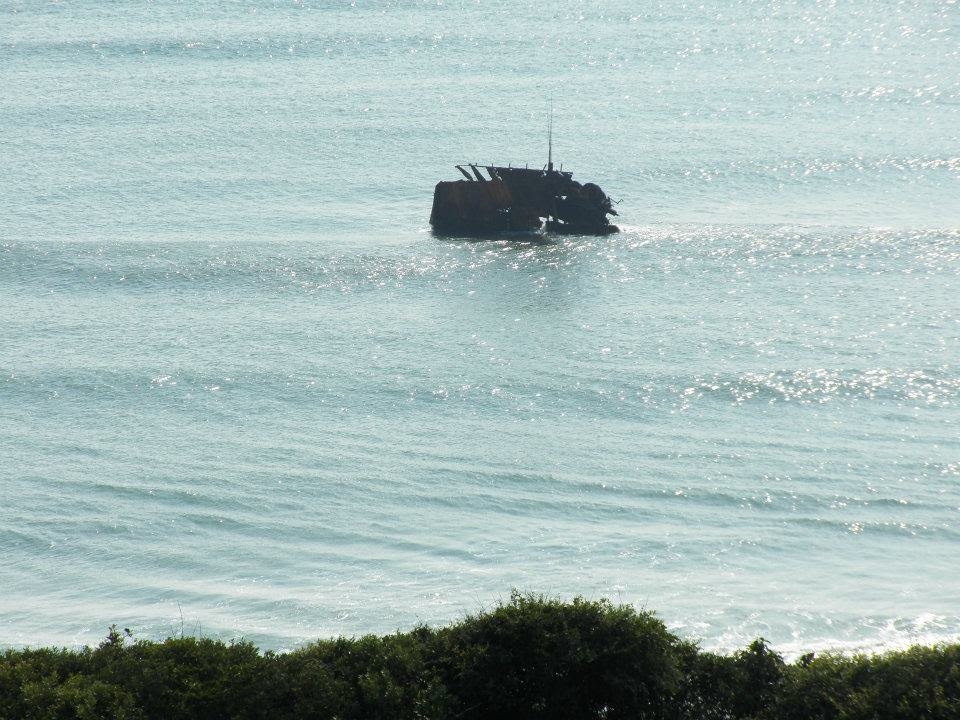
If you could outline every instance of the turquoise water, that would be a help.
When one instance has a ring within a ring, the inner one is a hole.
[[[287,649],[320,636],[381,632],[453,619],[495,603],[514,587],[568,597],[579,592],[657,610],[670,627],[710,648],[732,649],[761,634],[779,649],[880,648],[960,636],[960,6],[953,2],[552,3],[549,8],[494,2],[18,3],[0,4],[0,538],[0,645],[95,643],[113,621],[146,638],[188,631]],[[480,242],[432,237],[427,223],[434,182],[456,178],[455,161],[544,164],[549,96],[555,105],[555,160],[622,200],[619,235]]]

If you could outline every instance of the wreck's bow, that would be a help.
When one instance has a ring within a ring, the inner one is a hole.
[[[551,161],[545,170],[492,166],[484,166],[488,177],[484,176],[477,165],[468,165],[470,173],[462,166],[455,166],[466,179],[455,181],[441,181],[436,185],[430,221],[436,233],[478,235],[505,232],[527,232],[539,230],[545,223],[548,231],[575,234],[608,234],[619,230],[609,222],[608,215],[617,215],[612,202],[599,186],[592,183],[582,184],[572,179],[572,173],[555,170]]]

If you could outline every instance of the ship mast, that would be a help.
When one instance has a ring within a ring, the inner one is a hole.
[[[553,172],[552,151],[552,138],[553,116],[553,101],[551,96],[550,105],[550,112],[548,130],[548,172]]]

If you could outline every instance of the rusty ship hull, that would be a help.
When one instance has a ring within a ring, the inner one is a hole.
[[[462,166],[455,166],[465,178],[461,180],[439,182],[435,188],[430,222],[435,233],[443,235],[485,235],[547,231],[552,233],[602,235],[618,232],[618,228],[609,222],[608,215],[617,215],[612,202],[600,187],[592,183],[581,184],[573,179],[572,173],[554,169],[551,164],[543,169],[468,165],[470,173]]]

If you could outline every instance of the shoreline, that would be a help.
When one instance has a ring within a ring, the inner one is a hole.
[[[343,637],[387,636],[399,633],[409,633],[421,625],[439,628],[457,624],[470,614],[461,613],[449,619],[431,620],[384,630],[374,628],[357,632],[325,630],[295,640],[276,636],[262,630],[247,634],[237,634],[193,620],[184,623],[182,633],[178,623],[166,623],[170,631],[145,634],[132,618],[112,623],[119,627],[131,627],[137,640],[160,644],[170,638],[185,637],[229,643],[250,643],[261,651],[281,654],[299,651],[315,643]],[[944,632],[900,632],[892,639],[867,638],[843,640],[835,639],[793,640],[786,642],[768,639],[768,645],[789,663],[806,654],[877,655],[903,651],[913,647],[930,647],[960,643],[960,630],[955,634]],[[663,621],[666,629],[681,641],[696,644],[701,650],[719,655],[733,655],[759,636],[742,633],[739,641],[710,638],[689,631],[690,627],[687,623],[672,623],[661,613],[654,610],[654,614]],[[103,634],[96,636],[90,641],[75,638],[89,634],[90,628],[88,624],[69,641],[37,640],[12,642],[0,640],[0,652],[53,648],[77,652],[98,645],[103,639]],[[590,596],[588,600],[638,607],[629,603],[614,602],[611,598]],[[109,626],[105,623],[103,629],[104,635]]]

